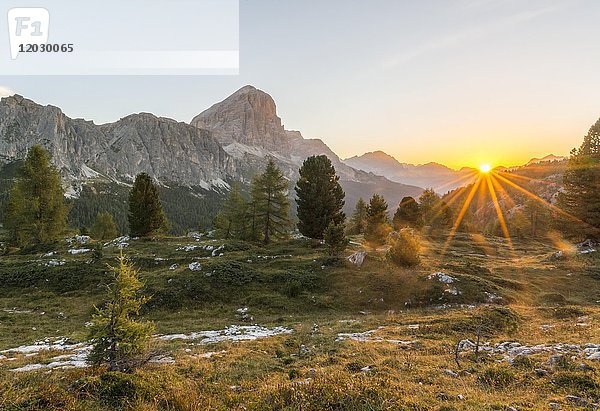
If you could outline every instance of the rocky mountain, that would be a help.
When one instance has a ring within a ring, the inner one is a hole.
[[[210,207],[190,205],[190,209],[207,208],[210,214],[217,209],[213,192],[224,194],[233,180],[247,184],[264,166],[266,157],[271,156],[277,161],[292,185],[297,179],[299,167],[304,159],[311,155],[325,154],[331,159],[341,177],[342,185],[349,190],[345,206],[349,212],[360,196],[367,198],[376,192],[384,195],[393,208],[404,195],[419,195],[422,188],[401,184],[348,166],[321,140],[303,138],[300,132],[285,130],[277,114],[275,102],[268,94],[251,86],[247,86],[198,115],[189,124],[147,113],[132,114],[113,123],[98,125],[86,120],[69,118],[58,107],[40,105],[19,95],[0,99],[0,169],[24,158],[30,146],[40,144],[51,152],[54,162],[69,185],[67,194],[77,199],[85,186],[90,186],[100,181],[104,184],[129,184],[139,172],[147,172],[170,191],[166,194],[174,206],[181,193],[190,193],[183,202],[203,201],[207,196],[212,199]],[[93,208],[77,211],[91,219],[96,214]],[[90,204],[95,201],[89,190],[85,193]],[[187,218],[176,223],[182,226],[189,224]],[[112,189],[102,189],[104,194]]]
[[[420,165],[416,165],[400,162],[392,156],[382,151],[376,151],[345,159],[343,162],[351,167],[383,176],[392,181],[407,184],[428,188],[433,188],[441,194],[458,187],[464,185],[469,182],[469,178],[476,170],[466,167],[459,170],[454,170],[440,164],[432,162]]]
[[[0,100],[0,165],[24,158],[31,145],[40,144],[51,152],[54,162],[67,180],[83,180],[102,176],[116,181],[131,182],[137,173],[146,172],[165,183],[202,186],[206,188],[226,185],[225,180],[236,174],[236,164],[209,132],[187,124],[145,113],[130,115],[116,122],[102,125],[80,119],[70,119],[59,108],[52,106],[43,106],[17,95]]]
[[[276,104],[270,95],[252,86],[245,86],[224,100],[214,105],[193,118],[191,124],[202,129],[209,130],[229,155],[250,168],[259,169],[267,155],[273,157],[290,180],[295,181],[298,176],[298,170],[305,158],[312,155],[326,155],[332,162],[340,176],[340,181],[347,193],[347,212],[353,206],[360,196],[366,198],[375,193],[381,193],[392,207],[399,203],[403,196],[420,194],[421,188],[391,181],[385,177],[354,168],[344,163],[321,139],[305,139],[299,131],[286,130],[277,114]]]

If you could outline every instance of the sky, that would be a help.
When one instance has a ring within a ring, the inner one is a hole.
[[[61,107],[68,116],[85,118],[100,123],[111,122],[135,112],[147,112],[188,122],[197,114],[248,83],[269,93],[277,103],[278,113],[287,129],[300,130],[305,138],[320,138],[343,158],[381,149],[403,162],[419,164],[434,161],[455,168],[489,163],[495,166],[517,165],[548,154],[567,155],[580,141],[600,115],[600,23],[600,2],[596,0],[368,0],[239,0],[240,75],[218,76],[87,76],[0,76],[0,95],[19,93],[37,102]]]

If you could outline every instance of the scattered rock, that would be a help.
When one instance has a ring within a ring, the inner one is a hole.
[[[84,248],[86,249],[71,249],[68,251],[70,254],[75,255],[87,253],[91,251],[91,249]]]
[[[437,272],[432,274],[431,274],[426,278],[429,280],[436,278],[440,282],[444,284],[451,284],[458,280],[456,278],[446,274],[442,272]]]
[[[120,236],[122,237],[118,237],[111,241],[104,244],[104,247],[116,247],[121,249],[129,246],[130,237],[128,236]]]
[[[248,322],[254,320],[254,318],[248,313],[249,309],[248,307],[244,307],[236,310],[236,317],[237,317],[242,321]]]
[[[175,359],[173,357],[165,355],[161,355],[163,356],[158,356],[153,358],[148,361],[149,363],[160,364],[173,364],[175,363]]]
[[[225,249],[225,245],[223,244],[217,248],[213,249],[211,254],[213,257],[217,256],[221,256],[224,254],[218,252],[221,251]]]
[[[446,293],[448,293],[452,295],[457,296],[462,294],[463,293],[456,288],[454,287],[450,288],[448,288],[443,291]]]
[[[246,341],[269,337],[284,334],[291,334],[293,330],[282,327],[278,327],[268,328],[256,325],[231,325],[222,330],[207,331],[193,332],[189,334],[177,334],[163,335],[156,337],[160,340],[174,340],[178,339],[187,340],[200,340],[198,344],[207,344],[225,341]]]
[[[180,251],[189,252],[193,251],[198,248],[202,246],[199,245],[188,245],[184,246],[181,246],[176,248],[176,251]]]
[[[489,304],[494,304],[499,302],[503,300],[503,297],[497,295],[493,293],[488,292],[484,292],[485,297],[486,295],[485,302]]]
[[[64,260],[57,260],[53,259],[45,263],[45,266],[50,267],[62,266],[66,264],[66,261]]]
[[[459,376],[457,373],[449,369],[445,369],[447,370],[444,370],[444,374],[455,378]]]
[[[202,268],[201,264],[198,262],[193,262],[189,264],[188,267],[191,271],[200,271]]]
[[[66,241],[70,244],[77,243],[82,245],[86,244],[91,240],[90,236],[84,235],[76,235],[76,236],[72,238],[68,238]]]
[[[351,263],[358,267],[361,267],[364,262],[364,261],[368,254],[366,251],[360,251],[351,255],[347,258]]]
[[[599,350],[595,352],[586,357],[587,360],[591,360],[600,361],[600,350]]]
[[[567,395],[565,398],[566,401],[572,404],[583,407],[588,407],[589,403],[586,399],[573,395]]]

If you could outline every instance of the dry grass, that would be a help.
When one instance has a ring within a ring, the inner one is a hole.
[[[541,243],[516,243],[517,256],[507,258],[507,245],[499,239],[459,235],[446,256],[438,254],[443,237],[427,240],[421,266],[405,270],[387,262],[383,253],[370,256],[360,269],[348,266],[320,268],[320,251],[293,243],[271,250],[236,251],[224,257],[233,261],[245,258],[247,254],[294,254],[292,258],[268,261],[252,266],[265,279],[299,267],[315,269],[324,281],[312,291],[288,298],[272,285],[250,283],[231,290],[235,301],[199,302],[175,309],[156,307],[145,314],[157,322],[160,332],[183,332],[220,327],[237,322],[234,309],[248,303],[257,323],[293,327],[293,334],[240,343],[221,343],[207,346],[195,345],[193,341],[173,341],[159,348],[172,351],[176,365],[148,365],[131,375],[103,374],[101,370],[59,370],[15,374],[8,369],[33,361],[22,356],[13,362],[0,361],[0,409],[13,410],[353,410],[485,410],[548,410],[550,402],[558,402],[563,410],[586,408],[568,401],[566,395],[575,395],[591,404],[600,400],[598,361],[587,361],[583,355],[551,365],[548,351],[509,363],[499,354],[481,353],[476,360],[472,353],[462,353],[458,365],[453,351],[459,339],[475,339],[476,326],[482,321],[489,326],[482,340],[491,342],[515,341],[529,345],[539,344],[600,342],[600,322],[598,260],[588,258],[548,261],[554,246]],[[0,321],[3,332],[0,342],[3,346],[33,338],[27,329],[45,318],[37,314],[24,314],[22,325],[7,314]],[[76,335],[85,335],[82,326],[88,311],[80,302],[97,300],[97,294],[88,290],[74,296],[79,303],[65,309],[64,325]],[[168,272],[166,263],[146,270],[147,279],[157,286],[186,271]],[[447,287],[426,276],[440,269],[458,279],[454,285],[463,293],[455,296],[443,291]],[[144,244],[132,250],[149,265],[162,252],[159,244]],[[482,303],[486,291],[502,297],[497,307],[459,308],[457,304]],[[339,333],[352,333],[373,330],[370,341],[336,341]],[[27,306],[31,299],[13,292],[0,297],[6,306]],[[58,293],[47,301],[40,297],[39,305],[55,306],[68,297]],[[57,319],[51,318],[41,326],[45,330],[57,327]],[[57,353],[44,353],[34,361],[46,361]],[[190,258],[170,251],[170,258]],[[444,309],[431,308],[441,304],[455,305]],[[202,353],[221,352],[206,359]],[[405,344],[385,340],[409,341]]]

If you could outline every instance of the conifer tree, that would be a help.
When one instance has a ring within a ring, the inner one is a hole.
[[[419,203],[422,213],[424,224],[427,225],[433,226],[436,220],[440,213],[439,206],[441,201],[440,197],[433,189],[429,188],[424,191],[419,198]]]
[[[59,172],[51,163],[50,153],[39,145],[35,145],[30,148],[23,164],[18,170],[17,179],[10,192],[3,225],[8,229],[12,240],[16,245],[21,246],[38,243],[47,243],[56,241],[65,229],[68,210],[64,200],[64,191],[61,185],[61,178]]]
[[[230,192],[223,206],[223,210],[217,215],[215,222],[215,227],[219,232],[220,236],[227,239],[229,238],[244,239],[247,237],[248,229],[248,205],[241,193],[239,184],[233,184]]]
[[[368,209],[368,213],[367,226],[365,232],[365,238],[371,245],[375,247],[378,245],[384,244],[387,236],[391,230],[388,223],[388,206],[382,195],[375,194],[371,197]]]
[[[108,212],[99,212],[90,231],[90,236],[97,240],[109,240],[113,239],[118,236],[118,231],[112,215]]]
[[[451,228],[453,225],[453,214],[452,210],[448,205],[446,201],[443,200],[442,199],[438,205],[438,212],[436,217],[433,222],[433,226],[437,228]]]
[[[562,226],[576,229],[576,233],[592,239],[600,239],[600,118],[590,129],[579,149],[572,150],[567,170],[563,177],[564,192],[559,197],[559,204],[565,211],[582,222],[582,224],[573,224],[572,220]]]
[[[361,196],[356,204],[355,209],[351,217],[349,227],[349,232],[352,234],[363,234],[366,230],[368,218],[368,206]]]
[[[410,227],[418,229],[422,227],[423,223],[423,219],[419,205],[413,197],[408,196],[403,198],[400,203],[393,218],[393,222],[396,229],[402,229],[400,228]]]
[[[109,287],[108,294],[109,298],[105,305],[100,308],[95,307],[95,313],[92,318],[93,325],[90,329],[90,337],[93,347],[88,357],[88,361],[95,365],[107,364],[110,371],[129,372],[146,361],[151,337],[155,329],[152,323],[135,319],[141,308],[150,298],[140,296],[140,291],[143,286],[133,265],[123,255],[122,254],[118,260],[118,267],[112,269],[115,274],[115,280]]]
[[[327,248],[329,256],[337,257],[345,250],[349,243],[349,241],[345,234],[345,227],[343,223],[339,223],[337,224],[333,221],[331,221],[326,229],[324,233],[324,241]]]
[[[167,222],[160,201],[158,188],[154,183],[149,175],[145,173],[141,173],[136,178],[129,195],[129,221],[130,235],[135,236],[144,237],[158,234],[167,230]]]
[[[442,200],[440,196],[431,188],[424,191],[419,198],[419,204],[421,211],[424,224],[432,227],[433,228],[450,228],[453,224],[453,212],[446,202]]]
[[[324,155],[307,157],[299,171],[300,176],[295,188],[297,196],[298,229],[306,237],[318,239],[322,239],[326,229],[332,221],[336,226],[342,224],[346,218],[343,210],[345,193],[339,183],[339,178],[329,158]]]
[[[288,184],[281,171],[276,165],[272,159],[269,159],[266,169],[263,173],[254,178],[251,189],[252,204],[251,208],[253,212],[252,217],[254,230],[254,234],[260,237],[265,244],[270,243],[273,239],[285,237],[289,233],[290,225],[289,209],[290,205],[287,196],[289,188]]]

